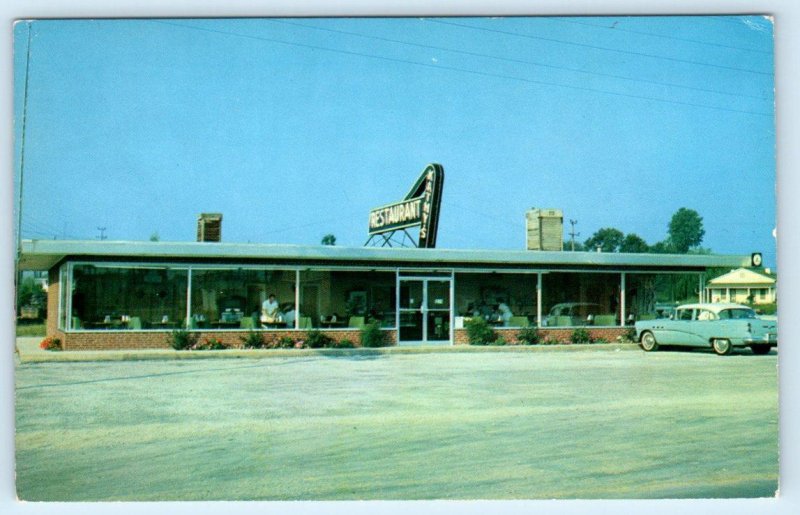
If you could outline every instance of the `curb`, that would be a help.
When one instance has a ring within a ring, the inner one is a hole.
[[[237,349],[194,351],[178,351],[170,349],[116,350],[106,351],[45,351],[38,348],[39,337],[32,342],[17,338],[16,349],[21,363],[68,362],[171,360],[214,359],[261,359],[318,356],[323,357],[367,356],[402,354],[513,352],[565,352],[598,351],[602,352],[638,350],[639,346],[635,343],[537,345],[489,346],[456,345],[452,346],[423,346],[339,349]]]

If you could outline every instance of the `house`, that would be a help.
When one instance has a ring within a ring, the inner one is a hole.
[[[746,268],[738,268],[716,278],[709,280],[706,289],[708,298],[713,302],[728,302],[762,304],[776,303],[776,279],[768,275],[756,272]]]

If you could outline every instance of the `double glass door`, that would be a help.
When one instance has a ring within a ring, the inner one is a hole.
[[[451,323],[451,279],[446,279],[438,278],[400,278],[398,307],[399,313],[399,343],[450,343],[451,339],[450,331]]]

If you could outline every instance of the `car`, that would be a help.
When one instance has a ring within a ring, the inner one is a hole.
[[[768,354],[771,348],[777,346],[777,321],[760,319],[752,308],[744,305],[728,303],[697,303],[678,306],[671,318],[641,321],[635,323],[636,337],[642,349],[646,351],[656,351],[660,345],[667,345],[710,348],[719,355],[727,355],[737,348],[750,347],[754,354]]]
[[[552,327],[557,326],[577,326],[586,325],[591,321],[593,317],[600,313],[600,305],[592,303],[568,302],[554,305],[551,309],[549,313],[544,319],[544,326]]]

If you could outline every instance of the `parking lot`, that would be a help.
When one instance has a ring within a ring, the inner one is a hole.
[[[74,363],[25,363],[17,365],[17,477],[19,498],[26,500],[493,499],[704,497],[773,497],[778,479],[777,354],[719,357],[709,352],[668,352],[614,351],[599,347],[577,352],[494,352],[280,357],[256,360],[125,361]]]

